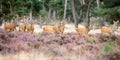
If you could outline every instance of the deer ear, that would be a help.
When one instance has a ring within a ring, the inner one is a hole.
[[[113,23],[115,23],[115,21],[113,19]]]
[[[115,21],[118,23],[119,21],[120,20]]]
[[[113,21],[113,23],[118,23],[119,21],[118,19],[117,21]]]

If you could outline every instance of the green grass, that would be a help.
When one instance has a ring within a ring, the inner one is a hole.
[[[95,42],[92,40],[88,40],[85,42],[92,44]]]

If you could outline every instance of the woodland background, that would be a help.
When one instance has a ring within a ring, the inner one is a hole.
[[[65,19],[67,19],[68,22],[73,22],[75,23],[75,27],[78,27],[78,25],[80,22],[84,22],[86,27],[87,26],[91,25],[90,24],[90,20],[91,22],[90,18],[94,17],[97,19],[92,19],[93,22],[95,20],[99,21],[99,26],[101,26],[105,24],[102,22],[109,22],[107,23],[112,24],[112,21],[115,20],[120,20],[120,0],[0,0],[0,18],[1,18],[0,20],[1,24],[3,20],[8,21],[9,21],[13,18],[18,16],[20,17],[24,15],[30,16],[30,20],[36,20],[40,21],[41,25],[42,25],[43,22],[49,23],[48,22],[60,20]]]

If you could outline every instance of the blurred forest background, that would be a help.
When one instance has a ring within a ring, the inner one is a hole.
[[[35,20],[40,21],[41,24],[43,24],[43,22],[48,22],[46,23],[53,21],[65,19],[69,22],[73,22],[75,23],[75,27],[77,28],[79,23],[82,22],[86,23],[85,24],[85,26],[90,26],[88,25],[93,24],[89,22],[94,21],[93,23],[96,23],[97,20],[99,22],[99,26],[103,26],[105,24],[102,22],[109,22],[107,23],[112,24],[112,21],[115,20],[120,20],[120,0],[0,0],[0,22],[2,23],[3,20],[8,21],[9,19],[9,21],[15,17],[20,17],[25,15],[30,16],[30,20]],[[91,19],[94,17],[96,19]]]

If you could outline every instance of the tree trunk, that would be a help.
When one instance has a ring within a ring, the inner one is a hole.
[[[53,19],[55,22],[56,18],[56,12],[57,11],[53,10]]]
[[[70,21],[70,17],[69,15],[67,22],[69,23]]]
[[[85,21],[86,25],[85,23],[86,28],[89,28],[89,24],[90,26],[89,22],[90,24],[89,15],[91,3],[95,0],[93,0],[89,2],[86,14]]]
[[[29,13],[30,20],[32,20],[32,8]]]
[[[42,28],[43,22],[41,18],[41,14],[39,17],[40,21],[40,28]]]
[[[103,17],[100,17],[99,22],[100,20],[100,27],[99,28],[103,26],[104,26],[104,22],[103,24],[104,20]]]
[[[85,4],[85,0],[81,0],[83,1],[83,6]]]
[[[48,20],[51,20],[51,17],[50,19],[51,15],[51,7],[48,12]]]
[[[80,0],[78,1],[82,4],[80,5],[83,5],[85,4],[85,0]]]
[[[81,23],[82,21],[82,16],[83,14],[81,9],[80,11],[80,16],[79,17]]]
[[[66,17],[66,13],[67,5],[67,0],[65,0],[64,11],[63,19],[67,18]]]
[[[100,7],[99,2],[101,1],[97,0],[96,0],[97,6],[98,9]]]
[[[78,28],[78,23],[77,19],[75,15],[77,15],[74,13],[76,13],[74,4],[74,0],[71,1],[72,9],[72,13],[75,24],[75,28]]]
[[[12,11],[12,9],[11,2],[9,0],[10,8],[10,14],[14,13]]]

